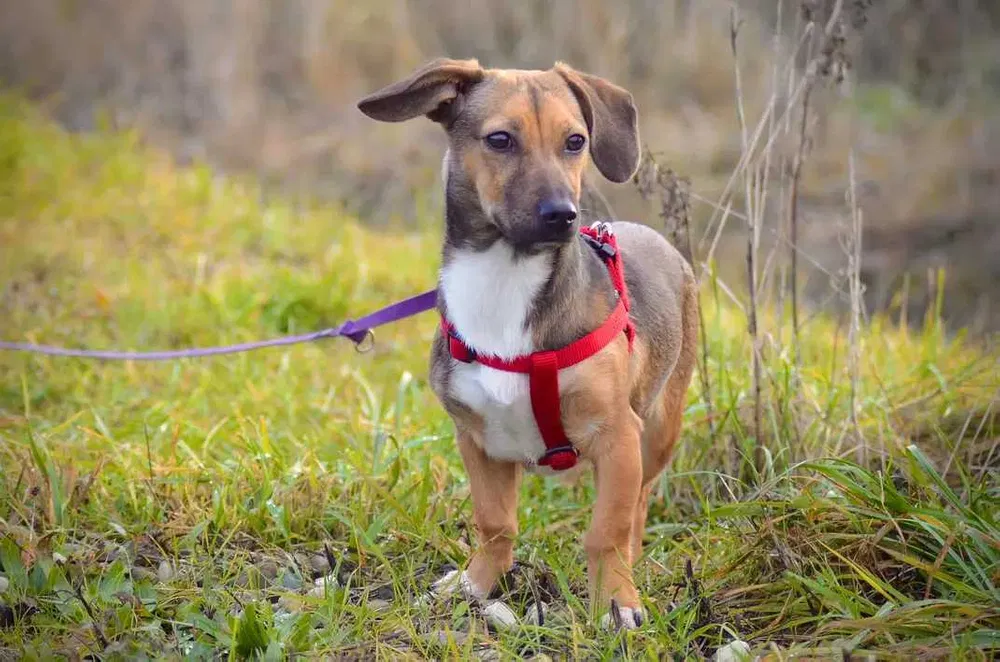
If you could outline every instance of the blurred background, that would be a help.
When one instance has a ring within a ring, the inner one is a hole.
[[[843,308],[844,228],[850,226],[852,208],[862,211],[861,277],[867,311],[888,311],[918,322],[937,297],[948,325],[981,334],[1000,330],[1000,230],[1000,4],[994,0],[771,1],[673,0],[527,0],[507,2],[472,0],[0,0],[0,82],[32,97],[73,131],[130,126],[183,162],[205,162],[227,173],[251,173],[281,195],[319,198],[344,207],[370,226],[398,229],[437,221],[441,205],[439,165],[445,142],[441,131],[425,119],[399,125],[376,124],[356,110],[355,100],[436,56],[477,57],[486,66],[548,68],[556,59],[609,78],[633,91],[639,106],[642,138],[661,166],[687,179],[695,259],[709,255],[728,279],[743,277],[748,203],[743,175],[731,181],[745,151],[738,110],[741,106],[751,138],[763,117],[767,200],[755,203],[762,259],[785,265],[791,198],[795,197],[803,299],[815,307]],[[594,178],[600,204],[627,218],[657,223],[660,204],[631,185],[614,186]],[[938,288],[940,268],[945,268],[944,290]],[[790,194],[797,163],[799,185]],[[833,15],[832,33],[821,34]]]

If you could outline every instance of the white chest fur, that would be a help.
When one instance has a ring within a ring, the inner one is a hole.
[[[451,322],[467,345],[479,354],[511,358],[532,352],[535,348],[525,323],[533,301],[551,273],[551,256],[545,254],[516,259],[512,249],[505,242],[499,241],[483,253],[468,251],[456,253],[442,271],[441,286]],[[527,375],[504,372],[473,363],[457,365],[452,375],[451,395],[482,416],[485,424],[483,443],[487,454],[497,459],[529,463],[539,459],[545,448],[537,429],[531,407]]]

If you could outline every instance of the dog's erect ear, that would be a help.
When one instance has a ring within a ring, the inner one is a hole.
[[[481,81],[486,73],[476,59],[458,60],[441,58],[428,63],[406,78],[381,89],[358,102],[358,108],[369,117],[383,122],[400,122],[424,115],[434,121],[447,125],[456,117],[461,108],[463,96],[470,86]]]
[[[556,62],[555,69],[565,80],[579,103],[590,133],[590,153],[597,168],[609,180],[619,183],[624,182],[634,175],[639,165],[639,139],[636,109],[632,95],[626,90],[602,78],[577,71],[564,63]]]

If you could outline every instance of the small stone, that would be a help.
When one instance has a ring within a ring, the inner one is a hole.
[[[412,604],[413,607],[419,609],[425,608],[434,603],[438,596],[432,592],[424,592],[413,599]]]
[[[324,587],[328,586],[337,587],[339,586],[339,581],[335,575],[330,574],[322,577],[320,577],[314,580],[314,586],[319,587]]]
[[[302,588],[303,582],[301,577],[292,569],[285,569],[281,577],[281,585],[285,588],[291,590],[298,590]]]
[[[497,650],[487,647],[477,649],[474,653],[475,659],[485,662],[495,662],[501,660],[501,655]]]
[[[301,598],[295,594],[284,594],[279,597],[277,604],[279,608],[291,613],[297,613],[301,611],[303,604]]]
[[[452,630],[450,631],[440,630],[430,632],[423,636],[424,640],[431,645],[447,646],[452,642],[459,646],[464,645],[468,638],[468,633],[460,630]]]
[[[391,603],[389,601],[381,599],[372,599],[367,602],[368,607],[377,613],[385,612],[391,607]]]
[[[750,646],[745,642],[737,639],[719,648],[714,655],[714,662],[746,662],[750,660]]]
[[[304,573],[309,571],[311,568],[311,555],[299,552],[293,554],[294,561],[299,570]]]
[[[326,575],[328,576],[318,578],[314,582],[314,587],[306,594],[312,597],[317,597],[322,598],[326,596],[328,590],[333,590],[339,587],[337,579],[334,575]]]
[[[67,561],[67,557],[62,554],[58,552],[53,552],[52,557],[53,562],[57,564],[65,564]]]
[[[277,563],[270,560],[266,560],[257,564],[257,568],[263,577],[271,581],[275,580],[277,578],[279,570]]]
[[[10,581],[4,576],[0,574],[0,593],[6,592],[9,587]]]
[[[269,578],[265,576],[257,566],[249,566],[238,576],[236,585],[242,588],[265,588],[272,582]]]
[[[157,578],[162,583],[167,583],[175,576],[175,570],[169,561],[164,560],[159,563],[157,570]]]
[[[548,614],[549,606],[546,602],[540,602],[539,604],[531,603],[526,610],[525,618],[526,622],[532,625],[540,626],[545,624],[545,620]]]
[[[62,552],[67,556],[71,556],[79,554],[84,550],[81,544],[67,542],[62,545]]]
[[[150,569],[140,566],[132,566],[131,573],[133,581],[140,581],[142,580],[153,581],[157,580],[157,574]]]
[[[509,629],[517,626],[518,622],[517,616],[509,606],[500,601],[494,601],[485,605],[482,609],[483,616],[489,624],[498,629]]]
[[[331,569],[329,561],[325,555],[321,554],[316,554],[311,556],[310,561],[310,566],[314,573],[324,575],[329,573]]]

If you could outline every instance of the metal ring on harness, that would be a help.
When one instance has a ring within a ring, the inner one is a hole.
[[[373,350],[375,343],[375,335],[373,329],[366,329],[365,334],[359,342],[355,343],[355,349],[358,353],[363,354]]]
[[[609,236],[615,234],[609,222],[601,221],[597,221],[592,223],[590,227],[593,230],[604,236]]]

